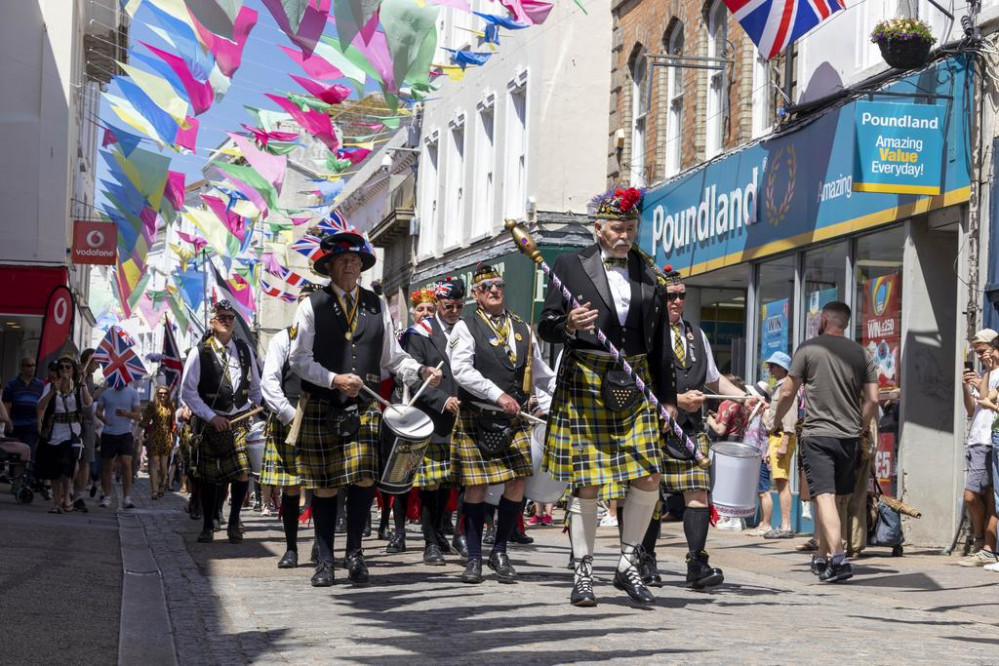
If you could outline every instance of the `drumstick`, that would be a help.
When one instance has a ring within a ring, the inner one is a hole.
[[[518,416],[529,422],[539,425],[547,425],[546,421],[521,410],[516,416]],[[474,406],[483,410],[501,413],[507,413],[503,409],[489,404],[478,402],[471,402]]]
[[[429,377],[423,383],[416,393],[406,404],[409,406],[413,404],[418,398],[422,393],[429,383]],[[440,370],[444,363],[442,359],[435,368],[435,370]]]
[[[716,394],[702,393],[703,397],[709,399],[734,400],[734,401],[747,400],[754,398],[756,396],[750,395],[738,395]]]
[[[371,396],[385,407],[388,408],[394,406],[386,400],[381,397],[378,393],[371,389],[364,383],[361,388],[371,395]]]
[[[229,419],[229,423],[232,424],[249,418],[259,413],[264,411],[264,407],[257,407],[233,419]]]

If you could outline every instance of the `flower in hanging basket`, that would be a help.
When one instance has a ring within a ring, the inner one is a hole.
[[[883,57],[888,64],[899,69],[908,69],[920,66],[925,63],[931,47],[937,40],[932,34],[929,27],[925,22],[914,18],[898,17],[877,23],[871,35],[871,41],[879,46]]]

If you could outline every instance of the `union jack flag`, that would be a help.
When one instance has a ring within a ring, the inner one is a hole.
[[[127,334],[116,326],[112,326],[96,349],[93,358],[102,366],[104,374],[111,386],[115,388],[126,385],[148,374],[141,361],[135,353],[132,347],[131,341]]]
[[[317,224],[317,228],[321,231],[328,234],[343,233],[348,232],[353,233],[357,233],[357,229],[338,212],[334,210],[330,210],[328,218],[322,220]]]
[[[287,292],[282,292],[280,297],[282,301],[292,303],[296,302],[299,298],[297,296],[291,293]]]
[[[283,293],[281,289],[275,287],[262,278],[261,277],[260,283],[263,293],[269,296],[274,297],[280,297]]]
[[[168,318],[165,323],[165,328],[162,353],[160,361],[160,367],[165,376],[168,385],[172,392],[179,383],[183,370],[183,362],[180,357],[179,349],[175,340]]]
[[[810,30],[836,12],[845,9],[845,0],[724,0],[727,6],[766,59],[772,59]]]
[[[306,257],[313,262],[323,254],[320,245],[320,238],[308,234],[295,241],[291,245],[291,249],[298,252]]]

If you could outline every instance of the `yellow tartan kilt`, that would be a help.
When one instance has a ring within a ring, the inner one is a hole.
[[[305,488],[338,488],[366,479],[377,479],[379,475],[379,435],[381,423],[381,412],[375,403],[371,403],[360,415],[360,428],[352,440],[346,440],[330,434],[327,419],[330,404],[328,400],[310,396],[306,405],[296,447],[298,473]]]
[[[710,490],[710,477],[709,470],[698,467],[695,460],[680,460],[673,458],[664,452],[664,459],[662,483],[667,492],[679,492],[691,490]],[[695,436],[698,448],[706,457],[709,453],[709,442],[706,434],[700,433]],[[671,433],[669,437],[675,437]]]
[[[448,483],[451,479],[452,463],[451,442],[435,442],[432,438],[426,447],[422,461],[414,479],[414,487],[421,487],[434,486],[444,483]]]
[[[290,430],[290,425],[285,425],[273,414],[268,421],[268,433],[259,484],[269,486],[287,487],[301,485],[301,479],[298,474],[296,450],[294,446],[284,443]]]
[[[452,435],[452,476],[463,486],[489,485],[534,475],[531,454],[530,425],[521,421],[515,421],[516,434],[510,447],[502,454],[494,458],[485,457],[475,443],[475,415],[461,412]]]
[[[592,486],[606,486],[611,483],[620,483],[626,488],[630,480],[651,475],[662,470],[662,456],[659,445],[659,418],[651,405],[643,396],[630,412],[613,412],[605,406],[601,392],[602,378],[608,371],[619,367],[609,355],[574,352],[562,359],[564,364],[553,399],[547,432],[543,467],[554,479],[567,482],[571,487]],[[651,383],[646,356],[628,357],[629,363],[647,385]]]
[[[193,455],[196,461],[196,477],[202,482],[221,484],[239,480],[242,476],[250,474],[251,469],[246,448],[246,441],[249,430],[248,422],[244,421],[231,426],[232,436],[231,446],[226,442],[225,433],[216,433],[210,424],[204,423],[204,432],[195,438],[198,443]],[[204,440],[211,437],[214,443],[210,445]]]

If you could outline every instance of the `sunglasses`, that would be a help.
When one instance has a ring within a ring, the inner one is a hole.
[[[462,310],[464,306],[464,303],[459,303],[455,304],[439,305],[440,309],[447,312],[458,311]]]
[[[232,322],[236,319],[234,315],[217,315],[213,318],[221,322]]]
[[[62,363],[64,364],[59,364],[58,367],[60,369],[69,369],[71,370],[75,368],[72,364],[68,364]]]
[[[679,300],[685,300],[686,292],[680,292],[676,293],[667,293],[667,302],[673,302]]]
[[[494,287],[501,290],[505,288],[505,282],[501,281],[483,281],[477,286],[483,291],[491,291]]]

